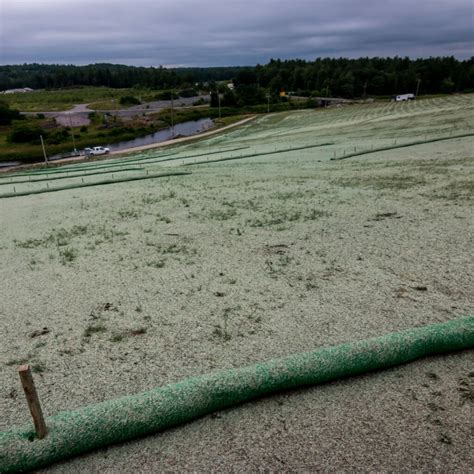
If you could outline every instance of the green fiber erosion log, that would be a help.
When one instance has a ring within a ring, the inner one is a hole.
[[[0,472],[11,472],[34,469],[107,445],[150,434],[194,419],[209,413],[285,389],[289,389],[321,383],[336,379],[394,366],[425,356],[470,348],[474,348],[474,316],[390,334],[384,336],[293,355],[244,368],[225,370],[161,387],[140,394],[123,397],[52,416],[45,420],[50,433],[41,441],[35,437],[32,425],[16,428],[0,433]]]

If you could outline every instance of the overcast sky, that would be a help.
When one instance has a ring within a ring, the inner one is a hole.
[[[203,0],[0,0],[0,64],[15,64],[27,62],[82,64],[102,62],[149,66],[215,66],[264,64],[271,58],[300,58],[309,60],[319,57],[403,56],[420,57],[453,55],[461,60],[473,56],[473,1],[467,0]]]

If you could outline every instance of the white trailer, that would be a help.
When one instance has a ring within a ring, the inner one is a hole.
[[[402,101],[415,100],[415,95],[412,93],[407,93],[409,94],[404,94],[398,95],[395,97],[395,101]]]

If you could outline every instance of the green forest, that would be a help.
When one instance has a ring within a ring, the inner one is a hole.
[[[270,60],[268,64],[249,67],[219,67],[167,69],[163,67],[139,67],[109,64],[95,64],[86,66],[31,64],[0,66],[0,90],[24,87],[36,89],[52,89],[82,86],[103,86],[113,88],[143,88],[160,89],[183,88],[207,85],[213,82],[233,80],[239,85],[252,88],[254,94],[260,94],[260,88],[277,95],[282,90],[303,96],[338,96],[348,98],[357,98],[367,96],[390,96],[396,94],[415,91],[418,85],[420,95],[474,91],[474,57],[467,60],[458,60],[453,57],[434,57],[423,59],[411,59],[407,57],[381,58],[370,58],[348,59],[319,58],[313,61],[298,60]]]

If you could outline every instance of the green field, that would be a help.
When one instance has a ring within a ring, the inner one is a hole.
[[[449,320],[474,313],[473,233],[474,159],[473,155],[474,95],[455,95],[405,103],[377,103],[268,114],[233,130],[188,143],[90,162],[0,174],[0,275],[3,293],[0,305],[0,430],[30,422],[16,371],[19,363],[31,363],[47,415],[222,369],[238,367],[286,355]],[[466,351],[311,388],[283,393],[212,415],[163,433],[101,450],[49,468],[49,472],[80,471],[126,471],[132,464],[146,471],[252,471],[324,471],[353,470],[396,471],[402,461],[406,470],[464,471],[473,459],[469,446],[473,393],[472,352]]]
[[[2,95],[2,99],[9,103],[10,107],[25,112],[61,111],[67,110],[76,104],[93,103],[99,103],[99,110],[101,101],[115,106],[110,108],[120,108],[119,101],[121,97],[132,95],[136,97],[141,97],[142,101],[153,100],[154,96],[160,91],[155,91],[147,89],[121,89],[102,87],[79,87],[77,88],[54,90],[42,90],[29,93],[19,93]]]

